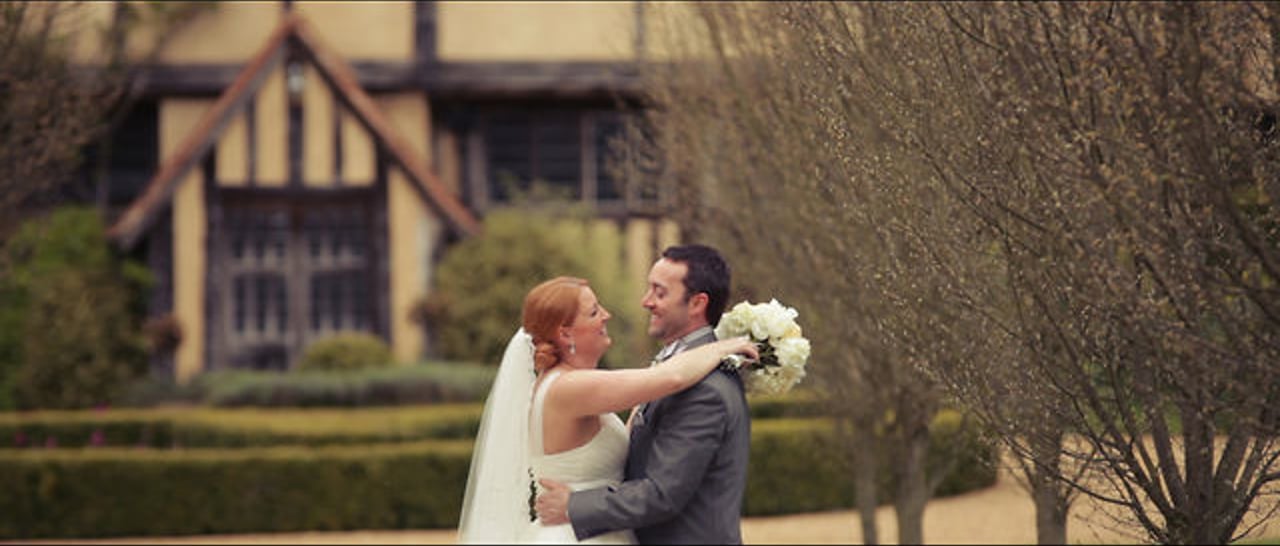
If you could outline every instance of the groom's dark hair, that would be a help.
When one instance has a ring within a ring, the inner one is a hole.
[[[693,295],[701,292],[707,294],[706,318],[712,327],[717,325],[725,309],[728,299],[731,279],[730,267],[715,249],[704,245],[691,244],[667,247],[662,253],[662,257],[675,262],[684,263],[688,268],[683,283],[686,289],[684,298],[686,302]]]

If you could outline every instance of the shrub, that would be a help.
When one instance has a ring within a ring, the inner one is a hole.
[[[820,419],[778,419],[760,420],[753,423],[749,476],[744,502],[744,515],[772,515],[854,507],[855,482],[838,454],[830,420]],[[929,469],[947,469],[934,495],[941,496],[953,495],[989,486],[995,483],[997,476],[997,449],[970,429],[960,428],[959,414],[946,410],[937,416],[931,426],[934,441],[929,442]],[[880,470],[877,497],[882,502],[891,502],[897,489],[887,465]]]
[[[294,370],[299,371],[347,371],[390,366],[393,360],[389,347],[380,337],[364,332],[344,332],[317,340],[307,347]]]
[[[799,418],[804,417],[817,417],[825,415],[825,409],[820,399],[810,391],[798,389],[779,395],[748,395],[748,405],[753,419]]]
[[[589,220],[571,213],[565,216],[511,209],[492,211],[485,216],[483,234],[450,247],[436,270],[436,284],[427,301],[422,306],[443,358],[497,365],[508,340],[520,325],[523,298],[537,283],[561,275],[577,276],[590,280],[593,289],[614,317],[610,322],[610,331],[615,340],[628,340],[640,309],[633,296],[641,287],[628,285],[621,266],[622,241],[615,230],[595,229]],[[603,364],[610,367],[635,366],[641,359],[624,343],[619,343],[605,355]]]
[[[145,291],[151,280],[146,268],[115,255],[107,244],[98,214],[90,208],[62,208],[45,217],[24,224],[5,245],[0,260],[0,382],[0,408],[81,408],[108,403],[129,380],[146,372],[147,355],[140,328]]]

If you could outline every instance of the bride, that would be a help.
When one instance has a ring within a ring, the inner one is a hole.
[[[568,484],[574,490],[613,485],[622,481],[629,437],[627,427],[615,413],[685,389],[712,371],[723,357],[737,353],[752,359],[757,358],[756,347],[744,337],[718,341],[679,353],[663,362],[645,369],[598,370],[598,362],[611,343],[606,324],[611,315],[602,307],[585,279],[558,276],[535,287],[525,297],[521,329],[510,340],[486,404],[475,446],[459,524],[459,543],[577,543],[571,524],[547,526],[532,517],[531,500],[536,479],[548,478]],[[631,530],[595,536],[585,543],[636,543]]]

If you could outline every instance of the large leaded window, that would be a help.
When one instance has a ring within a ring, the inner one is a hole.
[[[524,105],[505,105],[474,109],[462,131],[465,135],[466,191],[469,203],[478,211],[508,203],[519,196],[537,189],[563,199],[591,204],[603,215],[624,215],[631,212],[650,210],[657,205],[656,177],[658,169],[653,161],[637,161],[636,147],[627,145],[636,117],[616,110],[597,108],[544,107]]]
[[[311,342],[344,330],[379,332],[378,311],[379,307],[374,215],[377,193],[351,190],[342,198],[296,198],[291,202],[255,200],[248,194],[223,201],[220,211],[222,227],[213,249],[216,263],[210,265],[215,289],[227,295],[215,300],[223,305],[215,330],[214,361],[225,367],[286,370]]]

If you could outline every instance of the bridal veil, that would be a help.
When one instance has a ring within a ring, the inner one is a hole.
[[[508,344],[484,408],[475,444],[459,522],[459,543],[518,543],[521,533],[528,529],[530,520],[528,500],[531,492],[532,480],[528,449],[529,412],[535,375],[533,360],[534,348],[532,337],[521,328],[517,331]]]

